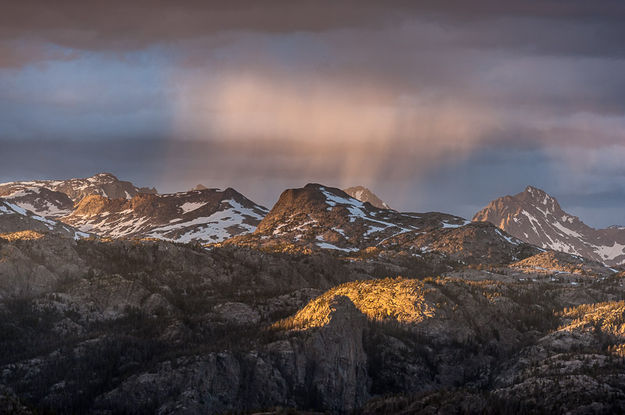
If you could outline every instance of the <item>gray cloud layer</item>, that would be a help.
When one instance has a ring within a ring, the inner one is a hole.
[[[457,1],[434,0],[381,2],[373,0],[301,0],[296,2],[285,0],[256,1],[252,0],[234,0],[226,2],[192,0],[176,2],[161,0],[110,1],[102,2],[71,0],[48,1],[42,0],[24,0],[4,5],[0,18],[0,38],[6,43],[12,41],[44,41],[81,50],[127,50],[143,48],[156,43],[168,42],[177,43],[222,32],[249,31],[269,33],[318,32],[345,28],[368,29],[400,25],[415,19],[435,21],[447,26],[463,26],[464,36],[457,41],[468,46],[523,49],[535,53],[604,56],[623,56],[622,42],[625,32],[622,22],[625,12],[625,5],[617,0],[604,0],[600,2],[545,0],[503,2],[495,0]],[[23,44],[12,53],[2,49],[3,63],[14,65],[40,54],[47,59],[49,54],[35,48],[25,48]]]

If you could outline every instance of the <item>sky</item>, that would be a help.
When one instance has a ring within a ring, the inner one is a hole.
[[[522,191],[528,185],[538,186],[557,198],[565,209],[596,228],[625,222],[625,5],[622,1],[444,1],[231,0],[227,2],[195,1],[21,1],[3,6],[0,15],[0,181],[84,177],[104,171],[163,192],[187,190],[199,183],[212,187],[233,187],[253,200],[270,208],[284,189],[317,182],[336,187],[365,185],[396,209],[406,211],[443,211],[469,218],[493,198]]]

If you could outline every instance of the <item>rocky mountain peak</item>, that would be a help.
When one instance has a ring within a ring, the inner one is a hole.
[[[490,222],[521,240],[541,247],[578,255],[610,265],[619,265],[625,262],[625,229],[612,228],[602,229],[594,229],[585,224],[578,218],[564,211],[556,199],[544,191],[529,185],[523,192],[513,196],[505,196],[494,200],[474,216],[473,220]]]
[[[106,172],[101,172],[103,173],[98,173],[87,179],[90,180],[104,182],[116,182],[120,180],[114,175],[114,174]]]
[[[387,203],[382,200],[369,189],[363,186],[355,186],[344,189],[344,192],[348,194],[352,197],[363,202],[368,202],[375,207],[382,209],[391,209]]]
[[[320,223],[340,225],[346,222],[353,222],[357,219],[349,215],[366,216],[367,211],[377,209],[350,196],[338,188],[327,187],[316,183],[309,183],[302,188],[288,189],[283,192],[278,201],[258,227],[257,233],[273,232],[287,229],[292,224],[305,226]]]
[[[521,193],[516,196],[519,200],[530,203],[534,206],[543,206],[544,208],[545,214],[554,214],[561,213],[562,209],[556,199],[543,190],[532,186],[527,186],[524,192]]]
[[[530,185],[529,185],[525,188],[524,192],[533,196],[536,195],[540,196],[544,196],[548,194],[543,190],[537,187]]]

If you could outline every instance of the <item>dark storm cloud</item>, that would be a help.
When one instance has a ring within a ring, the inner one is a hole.
[[[587,2],[582,0],[568,1],[532,1],[504,2],[492,0],[462,1],[395,1],[391,3],[365,0],[353,1],[274,0],[270,1],[236,0],[226,2],[143,0],[128,1],[116,0],[104,2],[73,0],[48,1],[36,0],[24,0],[4,4],[0,18],[0,37],[3,41],[3,65],[14,65],[19,61],[30,62],[37,56],[46,59],[47,52],[33,48],[27,51],[9,42],[13,40],[39,40],[81,50],[128,50],[144,48],[155,43],[174,42],[212,35],[221,31],[251,31],[277,33],[355,28],[376,28],[389,24],[393,25],[416,19],[436,20],[445,25],[461,26],[466,34],[461,40],[468,46],[519,48],[534,52],[623,56],[622,40],[625,33],[622,23],[625,12],[625,5],[618,1]]]

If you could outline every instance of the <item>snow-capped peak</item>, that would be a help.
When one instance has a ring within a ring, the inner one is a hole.
[[[625,263],[625,228],[613,227],[606,229],[595,229],[586,225],[576,217],[563,211],[556,199],[542,190],[529,185],[524,191],[514,196],[507,196],[495,200],[475,215],[474,220],[490,222],[514,236],[522,240],[541,247],[582,256],[611,265],[619,265]]]

